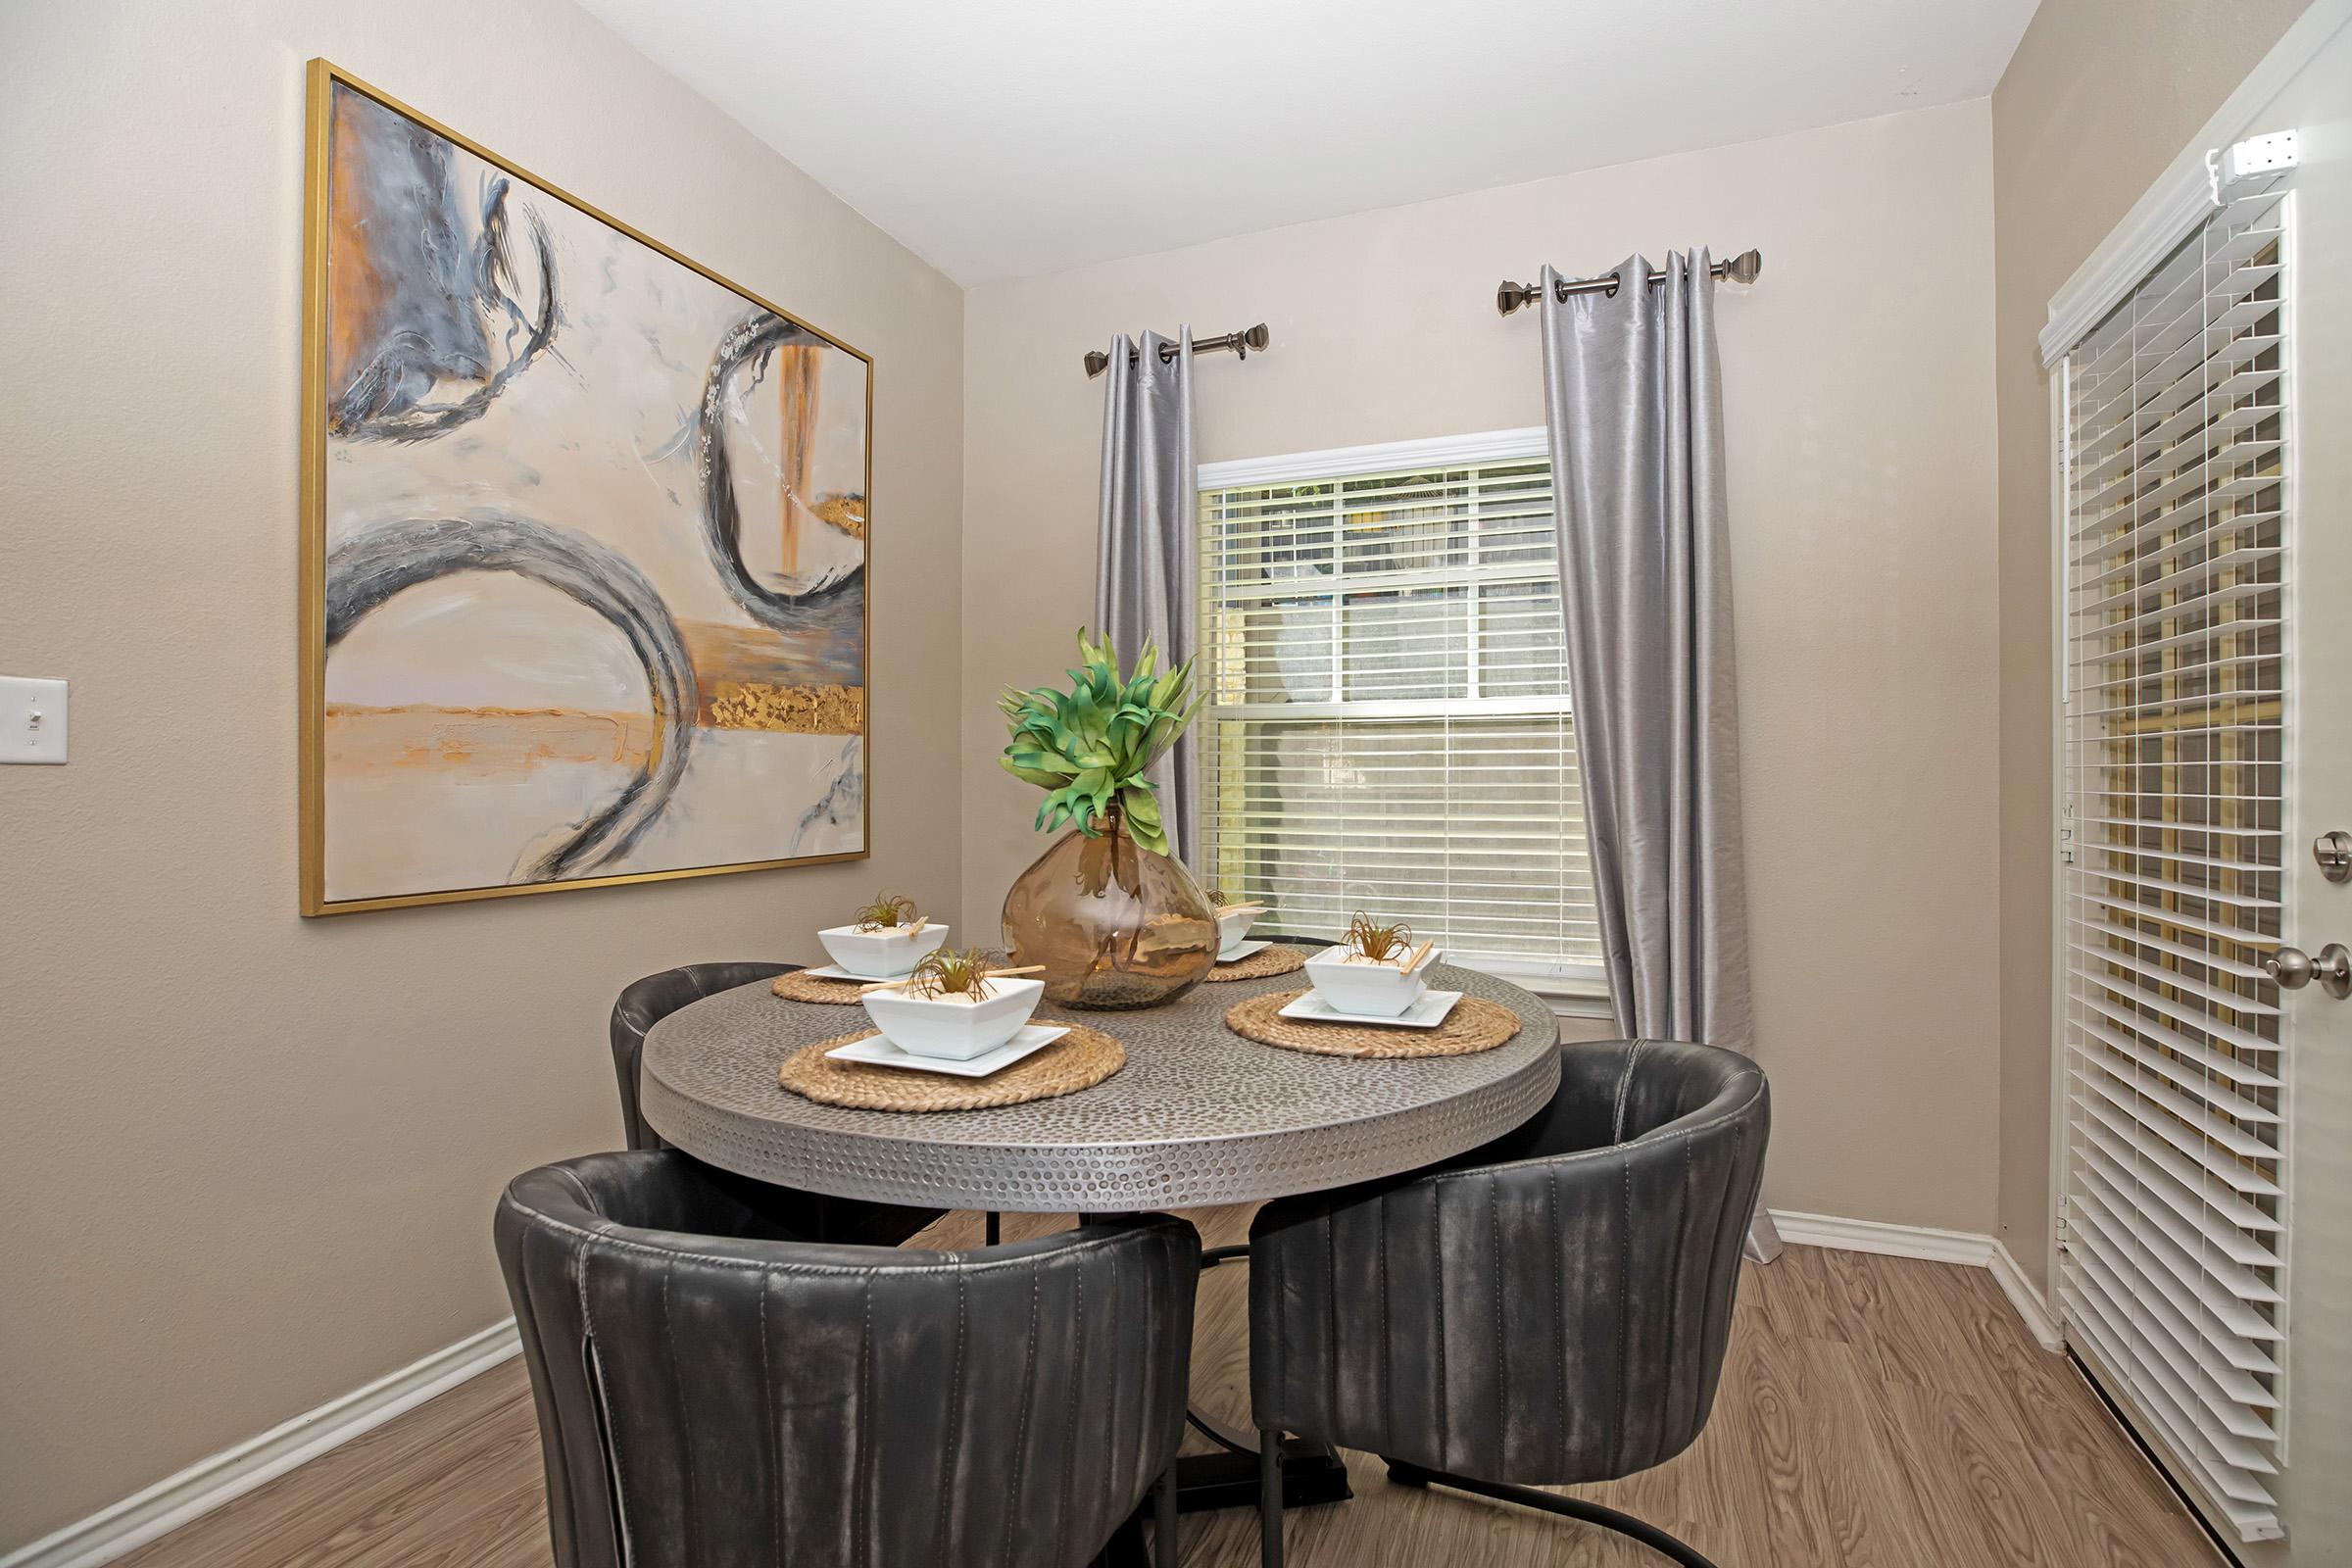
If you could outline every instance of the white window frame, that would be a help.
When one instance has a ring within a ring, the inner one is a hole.
[[[1202,464],[1198,466],[1196,494],[1251,486],[1293,484],[1389,471],[1497,464],[1548,457],[1548,440],[1544,426],[1533,426],[1460,435],[1371,444]],[[1599,965],[1567,961],[1549,962],[1482,961],[1468,967],[1502,978],[1553,1001],[1555,1010],[1571,1016],[1604,1014],[1608,998],[1605,973]]]

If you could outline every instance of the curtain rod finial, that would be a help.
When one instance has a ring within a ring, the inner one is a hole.
[[[1101,375],[1107,369],[1109,363],[1109,356],[1104,350],[1088,351],[1084,357],[1085,371],[1090,378]]]
[[[1760,275],[1762,265],[1760,250],[1751,248],[1725,264],[1723,276],[1744,285],[1754,283]]]
[[[1520,283],[1506,279],[1498,285],[1496,293],[1496,305],[1499,316],[1507,317],[1519,309],[1535,302],[1539,292],[1538,285]]]

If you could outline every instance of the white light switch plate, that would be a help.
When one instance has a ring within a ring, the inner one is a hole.
[[[67,681],[0,676],[0,763],[65,763],[68,759]]]

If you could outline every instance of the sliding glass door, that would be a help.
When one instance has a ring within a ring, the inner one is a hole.
[[[2278,1567],[2334,1562],[2352,1527],[2352,837],[2339,868],[2334,834],[2352,831],[2352,27],[2319,48],[2249,128],[2298,132],[2298,167],[2218,183],[2216,207],[2063,362],[2064,802],[2058,969],[2062,980],[2058,1295],[2070,1346],[2242,1561]]]

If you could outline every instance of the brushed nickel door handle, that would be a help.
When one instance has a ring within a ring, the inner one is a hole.
[[[2264,971],[2285,990],[2300,989],[2317,979],[2325,990],[2339,1000],[2352,995],[2352,952],[2336,942],[2323,947],[2316,957],[2292,946],[2282,946],[2273,954],[2266,954],[2259,960]]]

